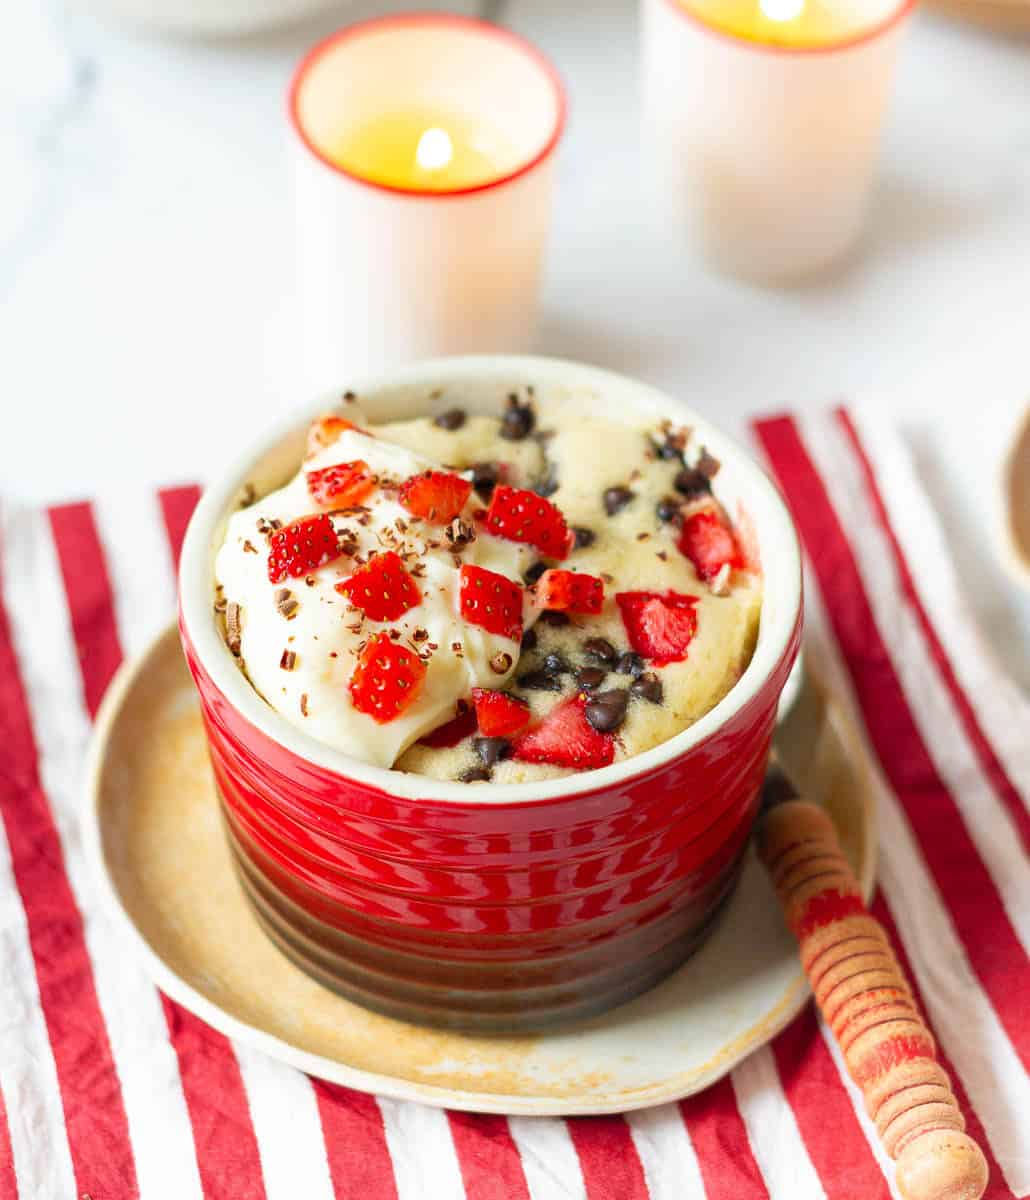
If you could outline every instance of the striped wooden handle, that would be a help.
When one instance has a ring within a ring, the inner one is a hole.
[[[867,911],[858,884],[844,856],[830,817],[814,804],[795,799],[774,806],[766,813],[758,832],[758,853],[769,871],[789,925],[799,940],[802,964],[824,1018],[839,1045],[850,1074],[863,1093],[867,1110],[889,1155],[897,1161],[897,1183],[904,1200],[979,1200],[987,1186],[988,1170],[981,1148],[968,1136],[947,1075],[936,1059],[935,1043],[918,1010],[911,991],[880,924]]]

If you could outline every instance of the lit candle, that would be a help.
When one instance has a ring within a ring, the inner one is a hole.
[[[343,30],[316,47],[299,66],[290,89],[290,109],[297,138],[296,183],[299,282],[308,384],[329,387],[397,363],[436,355],[528,349],[534,337],[541,259],[549,219],[553,155],[564,121],[564,95],[553,69],[531,45],[499,27],[442,13],[425,13],[367,21]]]
[[[831,46],[835,43],[860,35],[870,26],[870,13],[861,5],[822,0],[679,0],[682,7],[715,29],[738,38],[750,40],[769,46],[812,49]]]
[[[643,38],[644,134],[660,207],[675,222],[684,222],[696,245],[709,260],[732,273],[772,282],[813,274],[844,255],[854,244],[864,224],[898,40],[913,0],[642,0]]]
[[[503,171],[503,163],[513,156],[501,133],[462,113],[411,109],[384,113],[348,131],[333,152],[333,161],[342,168],[369,181],[395,188],[416,191],[450,192],[482,186]]]

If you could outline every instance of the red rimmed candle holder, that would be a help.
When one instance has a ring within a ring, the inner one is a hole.
[[[298,66],[287,96],[293,143],[299,299],[305,370],[314,388],[432,355],[528,350],[535,336],[541,265],[550,218],[554,156],[565,124],[566,96],[554,66],[530,43],[497,25],[447,13],[421,12],[367,20],[342,29],[314,47]]]

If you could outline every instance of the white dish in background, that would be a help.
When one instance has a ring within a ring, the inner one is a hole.
[[[341,25],[397,9],[398,4],[363,0],[92,0],[88,7],[91,14],[154,33],[197,38],[243,36],[294,24],[319,13],[336,11]],[[447,10],[473,16],[478,14],[481,5],[474,0],[461,0],[441,6]],[[420,4],[414,3],[409,7],[422,8]],[[424,7],[442,7],[437,4]]]

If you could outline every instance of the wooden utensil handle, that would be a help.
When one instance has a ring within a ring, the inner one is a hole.
[[[935,1044],[881,926],[867,911],[858,884],[844,856],[830,817],[815,805],[794,798],[770,808],[758,829],[758,851],[772,878],[789,925],[798,939],[804,968],[821,1011],[839,1045],[852,1078],[862,1090],[868,1112],[889,1155],[897,1161],[897,1184],[905,1200],[979,1200],[987,1186],[988,1170],[981,1148],[968,1136],[947,1075],[936,1059]]]

